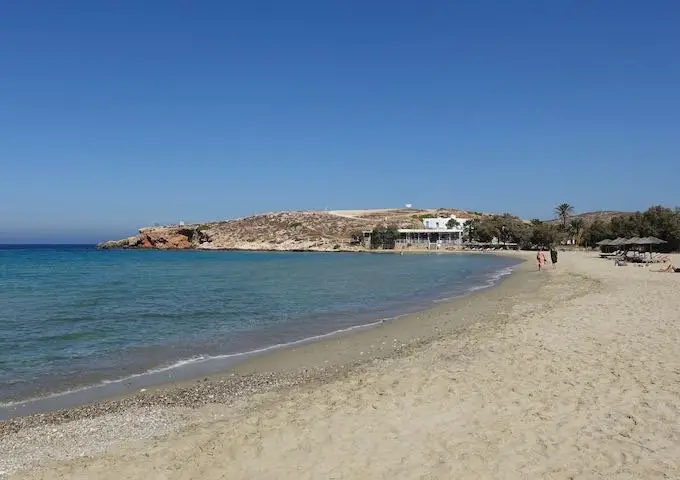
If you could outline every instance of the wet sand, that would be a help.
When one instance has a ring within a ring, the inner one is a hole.
[[[619,267],[584,253],[561,253],[558,269],[537,273],[531,261],[499,286],[448,302],[420,314],[403,317],[377,328],[255,358],[226,374],[164,387],[58,414],[54,413],[0,424],[0,470],[24,478],[562,478],[578,477],[659,478],[680,476],[680,358],[676,351],[680,340],[680,275],[649,272],[650,268]]]

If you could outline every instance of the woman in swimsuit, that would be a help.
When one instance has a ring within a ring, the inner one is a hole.
[[[545,263],[545,255],[541,248],[537,254],[537,256],[538,270],[541,271]]]
[[[669,264],[666,268],[659,270],[653,270],[656,272],[675,273],[680,273],[680,268],[673,266],[675,265]]]

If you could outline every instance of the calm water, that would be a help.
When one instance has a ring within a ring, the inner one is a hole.
[[[0,404],[6,405],[24,399],[111,381],[150,371],[170,371],[172,367],[215,356],[230,356],[369,323],[404,312],[426,308],[434,301],[493,284],[515,261],[491,256],[435,255],[386,255],[293,253],[114,251],[100,251],[80,246],[49,247],[0,247]]]

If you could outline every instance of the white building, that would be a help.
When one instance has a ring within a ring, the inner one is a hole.
[[[470,220],[467,218],[459,218],[454,215],[447,217],[439,217],[423,218],[423,229],[398,229],[399,237],[396,243],[403,246],[410,245],[417,245],[421,246],[425,245],[429,248],[439,248],[443,245],[458,245],[462,244],[464,228],[465,223]],[[455,220],[455,224],[450,229],[448,225],[451,220]]]
[[[442,246],[461,245],[463,240],[464,226],[469,220],[468,218],[460,218],[452,215],[449,217],[435,217],[423,219],[423,228],[418,228],[398,229],[398,237],[395,244],[403,247],[412,245],[420,247],[440,249]],[[366,246],[370,245],[372,232],[364,231],[364,242]],[[448,224],[452,219],[456,221],[456,225],[449,229]]]
[[[423,224],[425,229],[449,229],[448,225],[451,220],[456,220],[454,221],[458,224],[454,226],[449,230],[462,232],[465,224],[469,219],[465,218],[459,218],[454,215],[449,216],[451,217],[441,217],[423,218]]]

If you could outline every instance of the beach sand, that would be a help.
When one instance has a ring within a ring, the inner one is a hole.
[[[167,386],[118,403],[24,421],[3,430],[0,439],[0,472],[20,478],[131,478],[214,479],[424,478],[441,479],[482,478],[680,478],[680,275],[650,272],[653,267],[618,267],[589,253],[560,253],[558,268],[535,273],[533,261],[519,266],[517,273],[497,287],[442,304],[426,312],[397,319],[375,329],[259,357],[226,374],[188,384]],[[257,388],[233,389],[249,379],[257,383]]]

